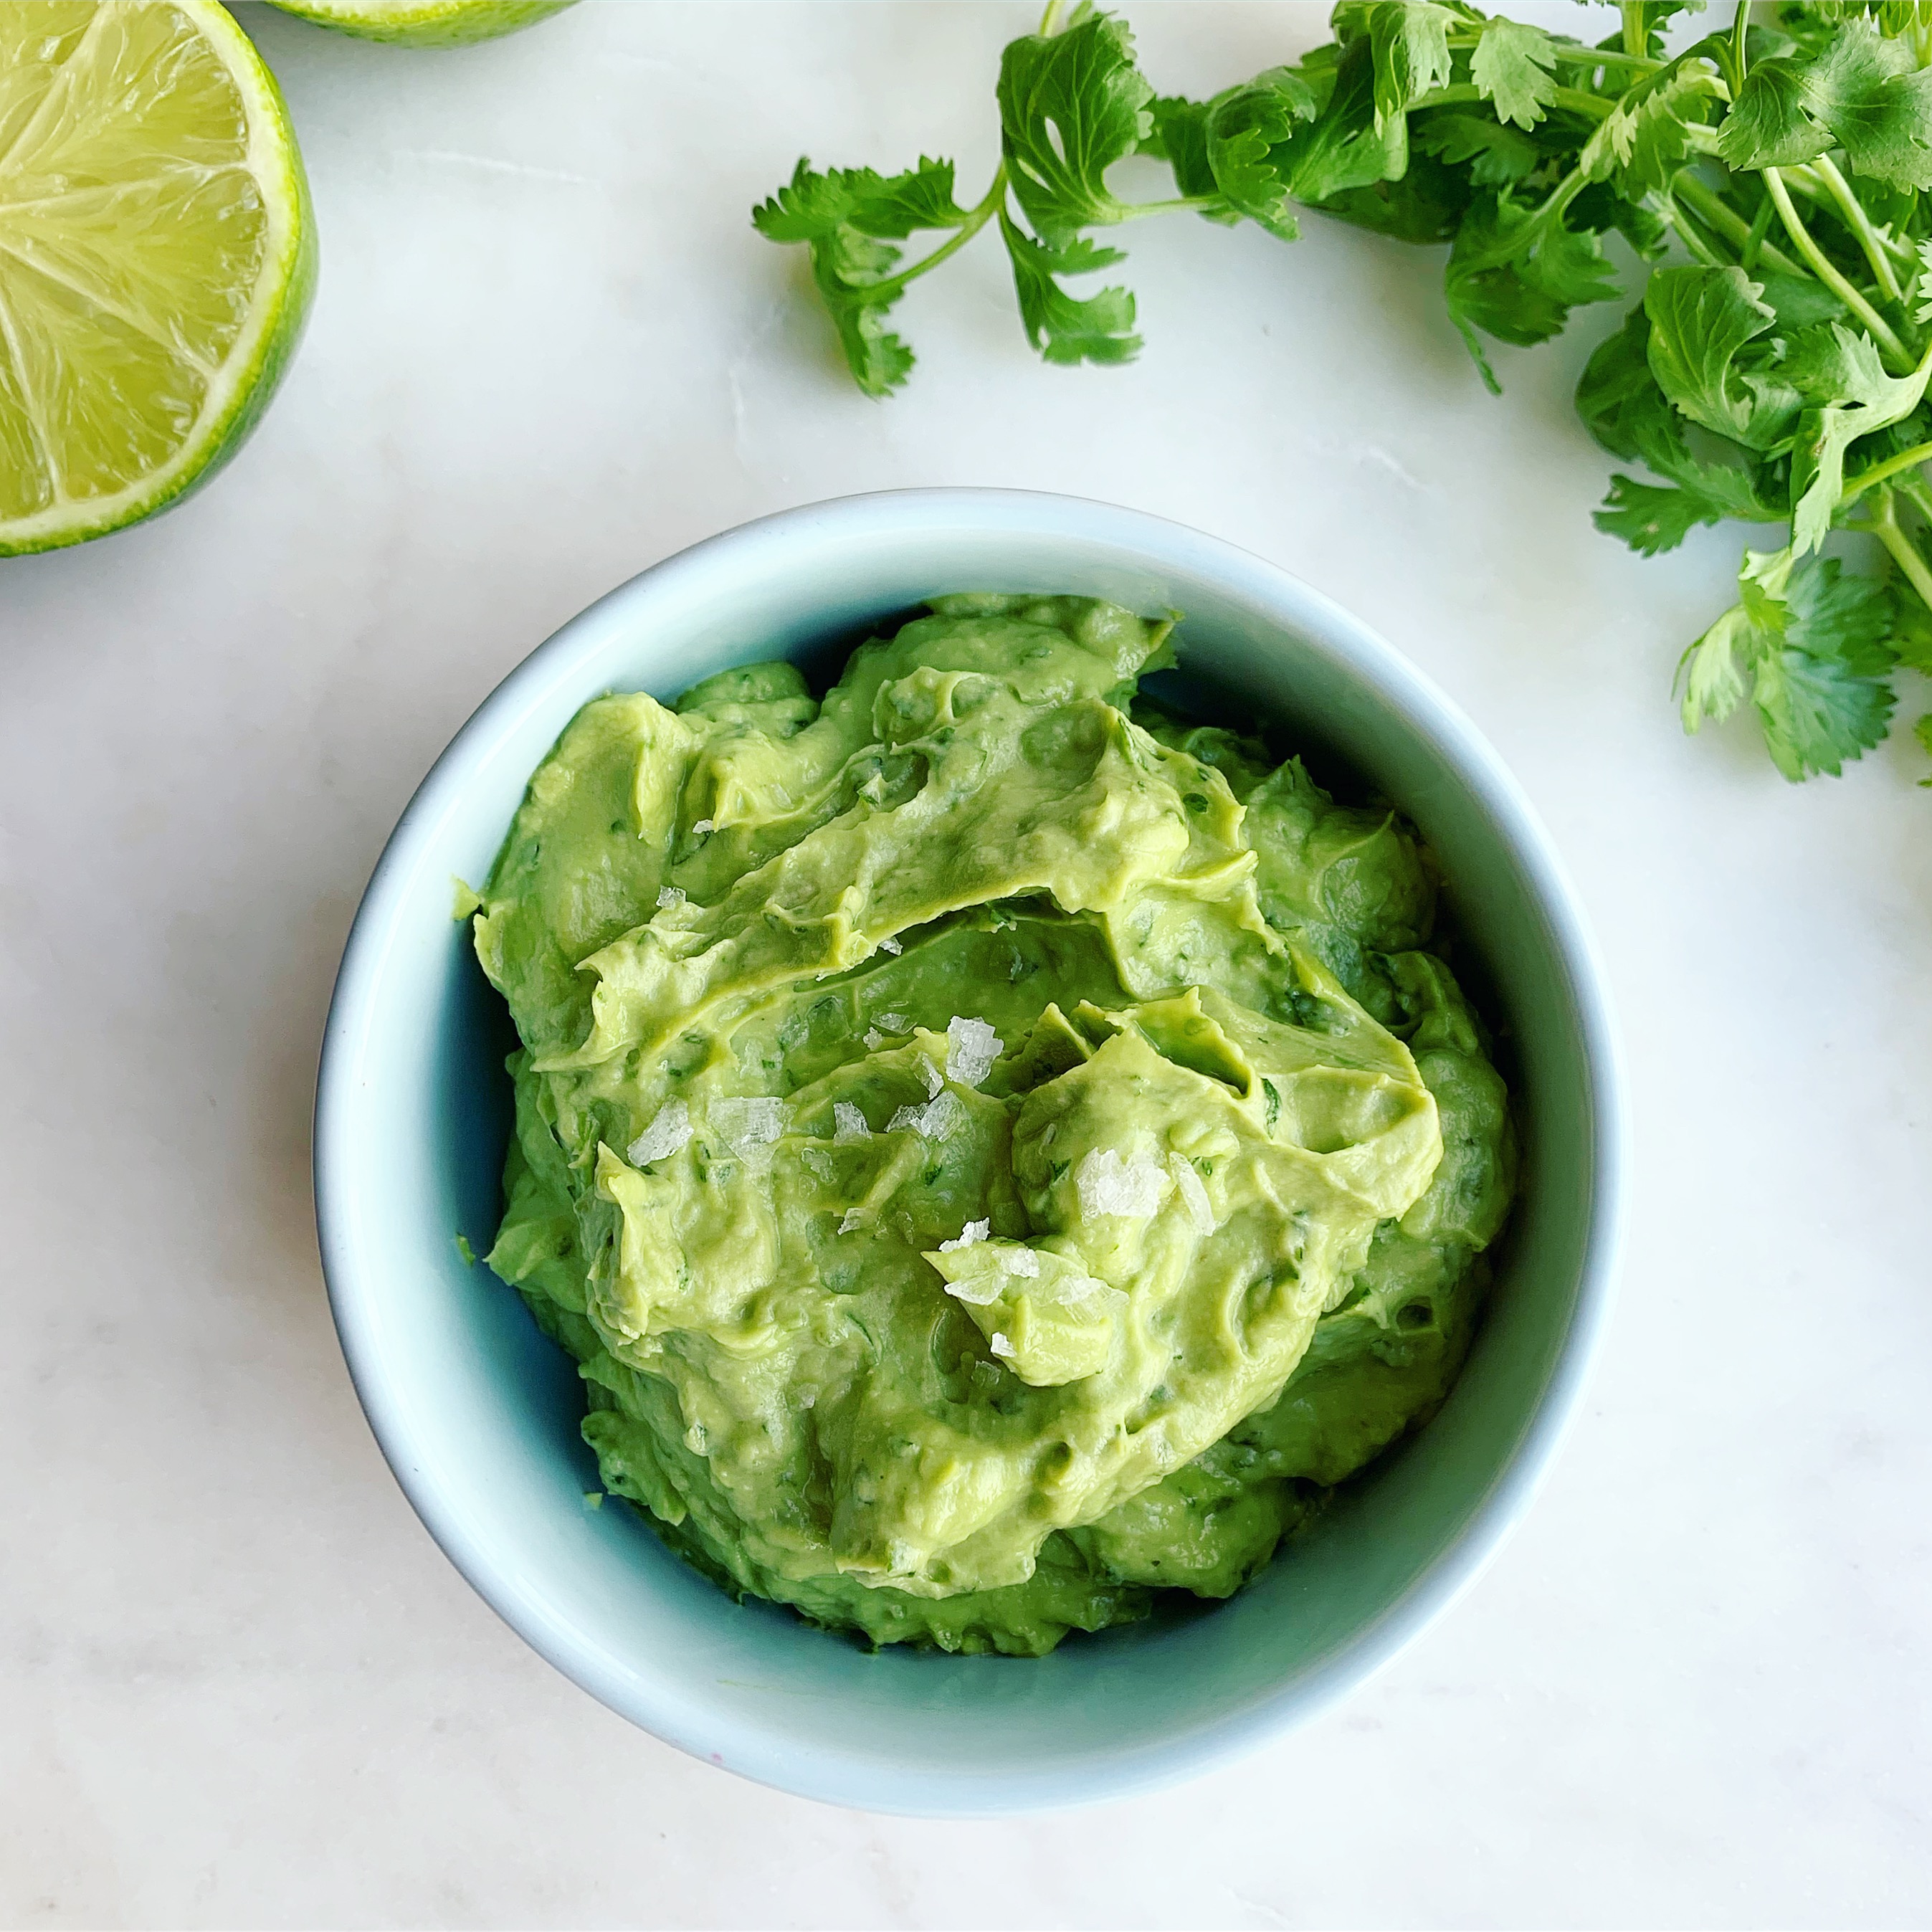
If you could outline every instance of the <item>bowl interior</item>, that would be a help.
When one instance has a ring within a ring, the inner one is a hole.
[[[329,1025],[316,1132],[319,1218],[332,1297],[357,1386],[391,1462],[433,1532],[478,1589],[539,1649],[597,1696],[695,1755],[806,1794],[884,1810],[977,1813],[1096,1798],[1163,1780],[1274,1729],[1365,1675],[1466,1582],[1520,1508],[1573,1400],[1603,1299],[1615,1220],[1608,1044],[1583,939],[1533,820],[1473,730],[1385,646],[1293,579],[1208,538],[1129,512],[1005,492],[933,492],[847,500],[752,525],[649,572],[576,620],[494,693],[446,753],[398,827],[357,921]],[[1323,1524],[1228,1604],[1070,1642],[1040,1661],[863,1652],[768,1605],[734,1605],[666,1552],[628,1507],[586,1507],[597,1471],[578,1432],[584,1402],[574,1365],[543,1340],[512,1292],[458,1256],[459,1232],[482,1253],[493,1237],[508,1116],[508,1021],[451,915],[452,878],[482,878],[532,770],[576,708],[602,691],[641,688],[667,699],[715,670],[780,654],[822,664],[830,646],[940,590],[988,588],[1080,592],[1186,614],[1178,635],[1185,676],[1204,709],[1264,719],[1401,805],[1436,846],[1450,883],[1454,918],[1504,1036],[1526,1154],[1523,1189],[1490,1309],[1463,1376],[1433,1424],[1348,1488]]]

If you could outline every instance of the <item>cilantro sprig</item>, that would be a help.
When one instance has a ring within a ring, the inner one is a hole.
[[[1328,44],[1199,101],[1156,92],[1118,17],[1054,0],[1039,29],[1006,48],[996,87],[1002,158],[980,200],[960,206],[951,162],[926,159],[900,175],[800,167],[753,218],[770,239],[804,244],[853,374],[866,394],[884,398],[908,380],[915,358],[886,320],[902,292],[991,226],[1006,248],[1026,337],[1051,362],[1122,363],[1141,348],[1131,292],[1085,280],[1126,260],[1114,236],[1130,220],[1181,209],[1294,240],[1305,210],[1415,244],[1446,244],[1444,304],[1486,384],[1498,388],[1485,342],[1532,346],[1560,334],[1577,310],[1636,298],[1590,358],[1575,400],[1592,436],[1620,463],[1596,524],[1646,556],[1672,548],[1694,528],[1725,520],[1784,528],[1782,543],[1744,550],[1735,602],[1689,645],[1677,668],[1680,716],[1691,731],[1749,708],[1778,768],[1792,780],[1843,770],[1889,730],[1902,672],[1932,673],[1932,0],[1820,0],[1737,12],[1728,27],[1669,52],[1666,29],[1702,0],[1622,0],[1617,31],[1595,46],[1453,0],[1342,0]],[[1136,154],[1166,164],[1174,194],[1137,202],[1117,194],[1109,172]],[[904,245],[916,234],[939,238],[910,262]],[[1915,735],[1932,752],[1932,712]]]

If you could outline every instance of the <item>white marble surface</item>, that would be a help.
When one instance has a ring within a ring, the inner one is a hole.
[[[0,1396],[0,1921],[9,1925],[1270,1926],[1924,1924],[1932,1914],[1928,1172],[1932,1170],[1932,799],[1904,746],[1831,784],[1787,788],[1744,734],[1686,741],[1666,700],[1675,652],[1726,600],[1733,535],[1641,563],[1590,528],[1606,470],[1567,405],[1586,341],[1500,358],[1508,397],[1485,396],[1439,312],[1431,258],[1317,223],[1297,248],[1172,220],[1130,238],[1150,348],[1129,371],[1046,369],[1024,350],[988,246],[906,304],[925,367],[886,406],[845,387],[791,260],[752,236],[745,211],[796,158],[886,162],[937,145],[980,178],[991,151],[987,82],[1025,6],[586,5],[522,38],[440,56],[368,48],[244,8],[290,95],[325,236],[320,300],[286,390],[240,461],[178,514],[99,544],[0,569],[0,1025],[7,1267]],[[635,1732],[549,1670],[475,1598],[410,1515],[360,1418],[332,1337],[313,1247],[307,1132],[318,1030],[347,921],[384,836],[434,754],[494,682],[556,626],[618,580],[699,536],[774,508],[862,488],[939,482],[1022,484],[1117,498],[1204,526],[1293,568],[1371,620],[1449,688],[1509,758],[1555,830],[1600,929],[1627,1026],[1639,1134],[1634,1243],[1618,1318],[1584,1418],[1530,1523],[1464,1604],[1364,1694],[1253,1761],[1158,1798],[1031,1822],[915,1824],[837,1813],[740,1784]],[[1264,65],[1315,36],[1313,8],[1136,4],[1130,10],[1163,85],[1198,89]]]

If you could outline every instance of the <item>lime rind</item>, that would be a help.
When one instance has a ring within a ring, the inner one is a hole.
[[[394,45],[429,48],[474,44],[522,30],[574,4],[574,0],[271,0],[272,4],[308,21],[362,38]]]
[[[169,0],[215,52],[240,96],[248,130],[244,166],[260,192],[265,220],[262,261],[248,294],[247,314],[226,353],[210,374],[194,419],[167,457],[115,490],[80,497],[58,494],[47,506],[0,521],[0,556],[30,554],[72,544],[128,526],[175,504],[213,475],[238,451],[274,394],[296,346],[313,298],[318,250],[308,186],[285,102],[272,75],[232,17],[214,0]],[[0,334],[0,368],[20,361]]]

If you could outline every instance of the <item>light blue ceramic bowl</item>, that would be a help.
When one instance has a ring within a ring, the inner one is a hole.
[[[1466,1588],[1525,1509],[1576,1406],[1604,1322],[1618,1243],[1623,1136],[1617,1053],[1593,947],[1546,836],[1510,776],[1462,715],[1388,645],[1294,578],[1232,547],[1148,514],[1062,497],[992,490],[926,490],[851,498],[778,514],[702,543],[615,590],[536,651],[472,716],[422,785],[383,854],[353,926],[326,1028],[314,1138],[318,1228],[336,1321],[359,1395],[392,1468],[433,1535],[491,1606],[556,1666],[612,1708],[694,1756],[796,1793],[885,1811],[974,1815],[1094,1800],[1167,1781],[1276,1735],[1365,1678]],[[578,1432],[584,1404],[574,1366],[542,1339],[512,1291],[459,1258],[454,1236],[490,1244],[507,1124],[507,1023],[452,916],[452,879],[483,878],[532,770],[579,706],[602,692],[642,688],[666,699],[723,667],[846,643],[931,594],[968,588],[1090,592],[1142,610],[1180,609],[1182,666],[1204,705],[1280,723],[1400,803],[1434,844],[1508,1040],[1526,1156],[1522,1192],[1491,1310],[1448,1403],[1426,1430],[1348,1488],[1317,1533],[1291,1548],[1244,1594],[1204,1615],[1076,1639],[1040,1661],[862,1652],[768,1605],[736,1605],[668,1553],[631,1509],[584,1506],[597,1471]]]

